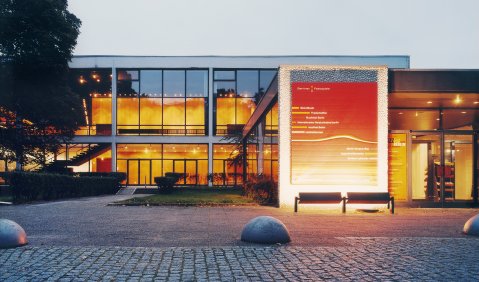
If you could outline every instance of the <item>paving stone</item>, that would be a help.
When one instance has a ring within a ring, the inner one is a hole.
[[[392,281],[416,280],[429,281],[477,281],[479,277],[479,253],[474,251],[479,249],[479,239],[463,238],[368,238],[341,238],[349,243],[349,247],[297,247],[293,246],[271,247],[247,247],[243,246],[207,248],[141,248],[119,247],[25,247],[16,249],[0,250],[0,281],[38,280],[55,281],[87,280],[92,281],[266,281],[305,281],[330,280],[353,281],[375,281],[379,280]],[[127,257],[132,260],[122,260],[121,257]]]

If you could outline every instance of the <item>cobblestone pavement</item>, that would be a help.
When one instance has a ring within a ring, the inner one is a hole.
[[[111,247],[27,247],[5,250],[0,250],[0,281],[32,280],[89,281],[152,281],[286,281],[320,280],[355,281],[479,281],[479,239],[473,238],[338,238],[345,241],[346,246],[337,247],[251,246],[177,248]]]

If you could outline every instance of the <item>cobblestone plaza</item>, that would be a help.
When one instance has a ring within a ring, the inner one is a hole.
[[[106,204],[129,196],[108,196],[28,205],[0,207],[1,217],[13,219],[24,227],[31,242],[25,247],[0,251],[0,281],[38,281],[49,280],[72,281],[122,280],[135,281],[167,280],[172,281],[297,281],[303,280],[372,281],[477,281],[479,274],[479,255],[476,251],[479,247],[479,239],[461,234],[463,225],[468,218],[477,213],[477,209],[422,209],[398,208],[394,216],[384,211],[372,215],[350,210],[344,216],[339,210],[321,211],[305,208],[295,215],[292,210],[262,207],[113,207]],[[247,244],[239,240],[242,227],[252,218],[261,215],[271,215],[281,220],[289,228],[292,240],[291,244],[270,246]]]
[[[384,280],[389,281],[476,281],[479,276],[479,255],[476,251],[479,246],[479,240],[465,238],[340,238],[348,246],[334,247],[290,247],[286,246],[264,247],[161,248],[99,247],[29,247],[12,250],[3,250],[0,254],[0,258],[2,262],[0,280],[5,281],[32,280],[56,280],[65,281],[74,280],[147,281],[151,280],[192,281],[290,281],[311,280],[370,281]]]

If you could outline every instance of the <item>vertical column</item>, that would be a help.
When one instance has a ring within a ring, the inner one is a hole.
[[[257,127],[257,131],[258,137],[257,136],[258,150],[257,160],[258,164],[258,174],[263,174],[264,172],[264,137],[263,126],[263,122],[260,122]]]
[[[208,118],[206,131],[208,136],[208,174],[213,174],[213,145],[214,127],[213,123],[214,115],[213,109],[214,110],[213,104],[214,100],[213,93],[213,68],[209,68],[208,75]],[[212,179],[208,181],[208,186],[213,186]]]
[[[112,71],[112,106],[111,110],[112,114],[112,136],[111,141],[112,139],[111,148],[111,157],[112,161],[111,163],[112,167],[111,168],[112,172],[116,172],[117,170],[117,163],[116,144],[117,120],[116,116],[117,116],[116,112],[117,108],[117,73],[116,68],[113,64]]]

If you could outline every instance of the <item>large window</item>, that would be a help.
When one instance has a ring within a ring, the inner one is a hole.
[[[165,176],[169,172],[181,173],[183,175],[178,184],[189,185],[208,185],[208,144],[119,144],[117,147],[117,171],[127,173],[127,185],[154,185],[154,177]]]
[[[80,128],[77,130],[76,135],[111,135],[112,130],[111,126],[112,122],[111,78],[111,69],[70,69],[69,84],[72,91],[79,95],[81,99],[83,110],[83,116],[80,122]]]
[[[213,144],[213,172],[212,181],[214,186],[225,186],[223,185],[232,186],[241,185],[243,182],[243,169],[242,164],[232,162],[231,160],[238,152],[235,145],[227,144]],[[257,156],[258,153],[256,144],[249,144],[247,150],[247,175],[257,175],[257,167],[258,169]]]
[[[269,86],[276,73],[276,70],[244,70],[218,69],[214,71],[214,95],[215,101],[214,105],[215,111],[215,135],[222,135],[234,133],[241,129],[248,120],[255,109],[257,104],[260,100]]]
[[[119,135],[206,135],[207,118],[208,76],[208,70],[186,70],[118,70],[117,109],[117,131]]]

